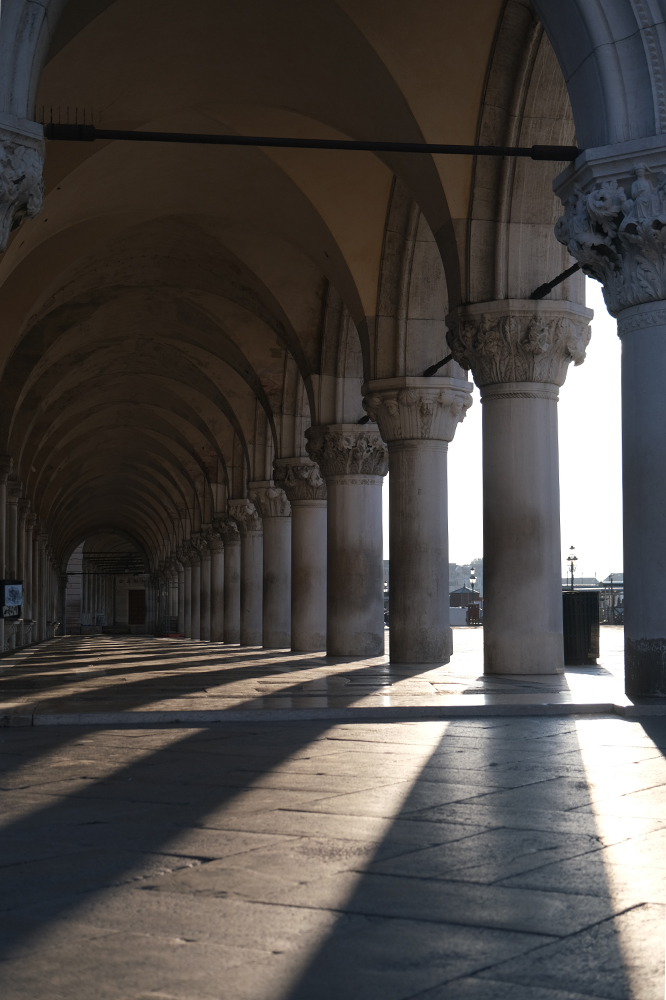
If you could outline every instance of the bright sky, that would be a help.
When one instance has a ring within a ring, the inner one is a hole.
[[[616,331],[616,321],[607,314],[599,283],[587,278],[587,304],[596,312],[586,361],[579,367],[570,366],[567,379],[560,392],[559,414],[560,475],[563,576],[566,572],[566,557],[570,545],[574,545],[578,559],[576,576],[595,576],[602,581],[610,573],[622,572],[621,427],[620,396],[620,344]],[[464,565],[483,553],[482,517],[481,410],[478,390],[475,386],[472,405],[449,448],[449,531],[450,561]],[[384,483],[384,557],[388,559],[388,484]]]

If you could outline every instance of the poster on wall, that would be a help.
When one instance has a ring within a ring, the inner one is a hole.
[[[19,580],[2,580],[0,583],[2,590],[2,616],[4,619],[21,618],[23,594],[23,583]]]

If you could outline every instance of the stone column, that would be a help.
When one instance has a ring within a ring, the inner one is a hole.
[[[205,641],[210,641],[211,631],[211,551],[208,544],[208,535],[211,525],[202,525],[198,543],[200,558],[200,640]]]
[[[389,463],[387,450],[375,425],[338,424],[311,427],[306,431],[308,454],[318,465],[326,481],[328,498],[327,535],[327,653],[332,656],[357,657],[374,657],[384,654],[382,509],[381,486]]]
[[[197,641],[201,639],[201,540],[199,534],[193,534],[190,540],[189,559],[191,570],[191,638]]]
[[[291,649],[298,652],[320,651],[326,649],[326,567],[327,501],[326,485],[316,464],[305,457],[274,460],[274,477],[276,484],[283,488],[290,503],[292,514],[291,549]]]
[[[484,660],[486,673],[511,674],[555,674],[563,671],[562,604],[557,405],[559,386],[564,383],[569,363],[582,364],[589,339],[590,309],[564,301],[503,300],[460,307],[448,319],[450,345],[457,362],[473,372],[483,406],[484,582]]]
[[[175,558],[174,564],[177,571],[177,607],[178,623],[177,630],[180,635],[185,635],[185,565],[180,555],[179,549]]]
[[[225,546],[218,521],[216,519],[207,534],[207,543],[211,554],[210,569],[210,641],[220,643],[224,641],[225,558]]]
[[[20,482],[8,481],[7,496],[6,537],[7,579],[17,579],[18,568],[17,564],[18,546],[18,504],[22,491]],[[7,649],[14,649],[17,644],[17,633],[18,625],[12,621],[5,644]]]
[[[184,624],[184,634],[186,638],[192,638],[192,565],[190,561],[190,550],[189,543],[186,543],[179,553],[179,557],[184,566],[184,602],[183,606]]]
[[[263,612],[262,621],[263,643],[265,648],[289,648],[291,643],[291,510],[285,491],[270,484],[250,484],[249,496],[262,518],[263,526]]]
[[[239,528],[241,543],[240,614],[240,646],[260,646],[262,642],[263,538],[262,522],[254,503],[246,499],[230,499],[229,504],[229,514],[236,522]]]
[[[47,599],[46,548],[48,537],[43,531],[37,536],[36,557],[38,588],[37,594],[38,608],[37,621],[38,637],[38,641],[43,642],[46,638],[46,605]]]
[[[25,528],[25,552],[24,606],[24,627],[24,645],[34,642],[34,618],[33,563],[33,531],[37,516],[31,512],[26,515]]]
[[[27,531],[26,520],[30,510],[30,501],[25,498],[19,499],[18,511],[17,558],[17,577],[22,580],[23,590],[22,613],[22,622],[17,633],[17,645],[24,645],[28,643],[29,628],[26,622],[29,617],[27,613],[26,562],[26,535]]]
[[[666,578],[662,570],[666,555],[666,521],[663,498],[666,485],[666,392],[666,194],[664,190],[666,151],[662,136],[588,150],[557,178],[554,188],[567,208],[554,231],[587,274],[601,282],[608,311],[618,319],[618,333],[622,342],[622,412],[625,635],[625,680],[627,695],[666,697]]]
[[[215,519],[214,525],[218,528],[224,542],[224,626],[223,641],[228,644],[240,644],[241,617],[241,536],[236,521],[226,515]]]
[[[400,377],[372,382],[365,386],[364,407],[377,424],[388,447],[390,480],[390,656],[393,663],[447,663],[450,658],[448,526],[447,509],[447,447],[471,402],[472,384],[464,380],[449,378]]]
[[[10,456],[0,456],[0,578],[7,578],[6,530],[7,492],[7,481],[12,468],[12,460]],[[4,619],[1,614],[1,606],[0,609],[0,651],[5,650],[5,636]]]

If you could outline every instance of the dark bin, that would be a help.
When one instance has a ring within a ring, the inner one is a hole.
[[[564,663],[568,666],[596,665],[599,654],[599,609],[600,591],[563,591]]]

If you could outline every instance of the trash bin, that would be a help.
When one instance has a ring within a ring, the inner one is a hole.
[[[563,591],[563,600],[564,664],[568,666],[596,665],[599,654],[599,617],[600,591]]]

